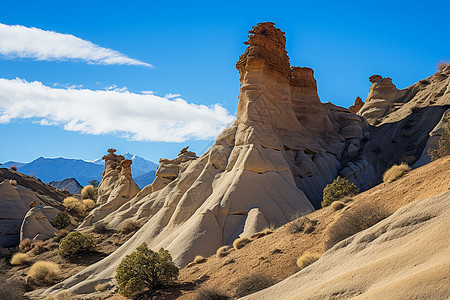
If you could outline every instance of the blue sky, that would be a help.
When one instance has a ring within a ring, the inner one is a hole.
[[[11,160],[27,162],[40,156],[94,159],[102,156],[110,146],[122,153],[129,152],[157,162],[161,157],[174,158],[182,147],[189,145],[197,154],[207,149],[221,129],[232,120],[236,113],[239,90],[239,76],[234,64],[246,48],[243,44],[250,29],[259,22],[270,21],[286,33],[288,54],[292,65],[314,68],[321,101],[349,107],[358,95],[365,100],[370,84],[367,78],[374,74],[391,77],[398,88],[404,88],[433,74],[439,60],[450,60],[450,24],[446,12],[450,11],[450,1],[369,1],[276,1],[203,1],[172,1],[168,3],[148,1],[21,1],[3,2],[0,11],[0,23],[4,25],[2,40],[11,39],[11,44],[0,46],[0,162]],[[54,44],[47,40],[49,31],[64,34],[55,36]],[[73,121],[78,114],[82,120]]]

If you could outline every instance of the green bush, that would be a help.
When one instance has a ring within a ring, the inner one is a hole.
[[[146,243],[142,243],[135,251],[123,258],[121,262],[117,268],[115,277],[119,286],[119,293],[127,297],[131,297],[148,292],[154,291],[166,285],[170,285],[178,276],[179,270],[172,261],[172,258],[168,250],[161,249],[157,252],[153,251],[147,247]]]
[[[339,176],[332,182],[334,183],[329,184],[324,188],[323,193],[323,200],[321,204],[323,208],[324,207],[328,206],[333,202],[341,199],[347,196],[351,196],[356,195],[359,191],[355,184],[352,183],[348,180]]]
[[[53,218],[52,223],[55,228],[59,229],[63,229],[70,225],[71,224],[71,220],[69,215],[66,212],[62,211],[64,212],[60,212]]]
[[[83,253],[87,252],[91,252],[95,250],[95,240],[91,234],[85,234],[78,232],[72,232],[62,239],[58,251],[59,255],[63,257],[71,257]]]

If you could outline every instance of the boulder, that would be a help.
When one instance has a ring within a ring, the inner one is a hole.
[[[50,223],[53,219],[60,211],[57,209],[50,206],[35,206],[30,209],[24,218],[21,226],[20,233],[20,240],[27,238],[31,240],[40,240],[44,241],[55,236],[58,231],[57,229],[53,227]]]

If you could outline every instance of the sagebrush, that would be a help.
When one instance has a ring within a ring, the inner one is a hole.
[[[52,221],[53,226],[58,229],[63,229],[70,225],[71,224],[71,220],[69,215],[65,212],[63,211],[56,214]]]
[[[21,265],[29,263],[31,259],[30,258],[27,254],[18,252],[13,255],[10,261],[11,265]]]
[[[88,185],[84,187],[83,187],[81,191],[81,195],[83,199],[96,199],[97,197],[96,192],[97,194],[95,187],[92,185]]]
[[[144,242],[135,251],[123,258],[116,270],[115,277],[118,283],[119,289],[119,293],[128,297],[135,297],[138,295],[148,292],[152,292],[161,288],[174,282],[178,276],[179,271],[173,262],[169,251],[162,248],[157,252],[150,250]]]
[[[321,256],[319,253],[312,253],[308,251],[305,251],[297,260],[297,265],[300,269],[300,270],[305,268],[313,263],[318,260]]]
[[[333,202],[341,199],[347,196],[351,196],[356,195],[359,191],[355,184],[346,179],[339,176],[330,184],[325,187],[323,191],[323,200],[321,204],[323,208],[324,207],[329,206]]]

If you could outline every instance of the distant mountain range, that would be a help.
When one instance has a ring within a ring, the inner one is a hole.
[[[79,159],[55,158],[48,158],[40,157],[29,163],[9,161],[0,166],[7,169],[11,166],[16,166],[18,172],[29,175],[33,175],[45,182],[59,181],[70,178],[74,178],[83,186],[88,185],[90,180],[96,180],[101,181],[104,168],[104,162],[101,158],[93,161],[86,161]],[[133,154],[127,153],[123,157],[134,161],[131,167],[133,178],[139,181],[135,183],[141,188],[151,183],[154,179],[156,170],[158,165],[152,162]]]

